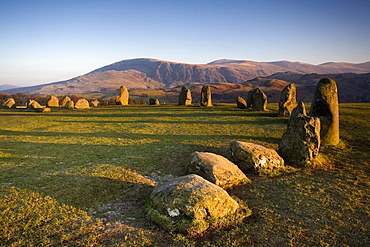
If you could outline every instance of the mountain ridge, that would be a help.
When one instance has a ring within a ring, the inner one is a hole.
[[[357,64],[351,63],[336,63],[330,62],[318,65],[314,65],[307,63],[285,61],[263,62],[258,62],[247,60],[219,59],[205,64],[193,64],[167,61],[151,58],[136,58],[119,61],[94,70],[86,74],[75,77],[68,80],[27,87],[12,89],[2,91],[10,93],[23,92],[21,93],[46,95],[51,94],[59,95],[76,94],[107,93],[116,91],[121,85],[125,85],[129,89],[163,89],[176,87],[191,83],[211,84],[216,83],[223,83],[240,84],[256,78],[267,77],[275,75],[275,79],[284,80],[285,77],[290,80],[294,77],[297,78],[301,75],[308,74],[334,74],[349,73],[364,74],[370,72],[370,62]]]

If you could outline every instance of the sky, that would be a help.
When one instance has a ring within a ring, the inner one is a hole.
[[[235,59],[267,62],[284,60],[317,64],[328,62],[341,62],[360,63],[370,61],[370,0],[239,0],[67,0],[0,0],[0,84],[8,84],[26,86],[55,82],[69,79],[121,60],[136,58],[150,58],[195,64],[203,64],[219,59]]]

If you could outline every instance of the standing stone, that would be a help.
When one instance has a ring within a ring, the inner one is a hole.
[[[14,99],[15,98],[10,98],[6,99],[1,105],[1,108],[9,109],[14,108],[16,108],[16,103]]]
[[[65,96],[62,101],[60,105],[62,107],[66,107],[67,102],[71,101],[70,97],[66,96]]]
[[[126,87],[127,86],[121,86],[120,89],[120,94],[116,97],[115,101],[117,106],[118,105],[128,105],[129,97],[129,93]]]
[[[267,111],[266,107],[267,105],[267,97],[264,92],[259,88],[257,88],[253,90],[251,96],[251,100],[252,108],[259,111]]]
[[[251,170],[269,169],[280,168],[284,167],[284,161],[275,150],[264,146],[260,144],[243,142],[239,141],[234,141],[230,143],[230,149],[234,159],[235,163],[242,171],[247,172]]]
[[[35,110],[35,109],[39,109],[43,108],[37,101],[29,99],[30,100],[27,100],[26,104],[27,108]]]
[[[253,91],[249,91],[247,95],[247,101],[246,99],[247,107],[247,108],[251,108],[252,106],[252,99]]]
[[[94,106],[95,107],[99,105],[100,103],[98,99],[94,99],[90,101],[91,106]]]
[[[279,103],[279,115],[282,116],[290,117],[292,110],[297,106],[296,97],[296,87],[294,83],[292,83],[288,85],[282,90]]]
[[[74,109],[75,103],[74,105],[74,101],[70,100],[66,102],[64,106],[64,108],[70,109]]]
[[[212,153],[204,152],[193,152],[190,156],[191,160],[187,167],[189,173],[197,174],[211,182],[223,188],[234,187],[232,186],[249,183],[250,181],[240,169],[233,163],[223,156]]]
[[[301,104],[295,108],[291,117],[285,133],[284,133],[280,143],[278,153],[283,157],[285,161],[293,165],[300,166],[309,166],[314,164],[316,158],[319,152],[320,144],[320,119],[316,117],[312,117],[302,114],[298,114],[300,110],[302,104],[305,110],[303,103],[299,103]]]
[[[80,99],[76,102],[74,107],[76,108],[74,109],[88,109],[90,108],[89,103],[86,99],[82,98],[84,99]]]
[[[307,115],[305,106],[303,102],[299,102],[297,106],[292,110],[291,115],[289,120],[294,119],[294,118],[299,116],[300,115]]]
[[[191,105],[192,103],[192,98],[191,91],[185,86],[183,86],[180,93],[179,98],[179,103],[177,104],[182,105]]]
[[[47,107],[59,107],[59,100],[56,96],[52,95],[51,96],[50,94],[49,99],[46,104]]]
[[[159,99],[154,98],[150,98],[149,101],[149,105],[160,105],[160,103]]]
[[[247,102],[241,97],[237,97],[236,101],[237,103],[237,107],[240,109],[246,109],[247,107]]]
[[[205,107],[209,107],[212,106],[211,94],[211,90],[209,85],[205,85],[204,87],[203,85],[201,92],[201,96],[200,105]]]
[[[309,115],[315,117],[319,117],[321,121],[321,129],[320,133],[322,145],[335,145],[339,143],[339,114],[338,95],[336,82],[332,79],[328,78],[322,78],[319,82],[316,88],[315,94],[312,102]]]

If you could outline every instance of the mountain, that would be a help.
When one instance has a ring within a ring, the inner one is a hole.
[[[0,92],[11,89],[20,88],[18,86],[7,84],[2,84],[4,85],[0,85]]]
[[[111,93],[115,92],[121,85],[125,85],[129,89],[167,89],[191,83],[211,84],[218,83],[225,83],[240,84],[252,79],[257,78],[266,77],[279,74],[281,78],[269,78],[282,80],[286,77],[288,81],[293,77],[298,79],[304,74],[310,74],[314,73],[321,74],[356,73],[370,73],[370,62],[361,64],[341,63],[327,63],[318,65],[314,65],[305,63],[284,61],[268,62],[259,62],[244,60],[237,60],[223,59],[214,61],[207,64],[190,64],[174,62],[145,58],[139,58],[137,59],[125,60],[108,65],[85,74],[65,81],[57,82],[29,87],[7,90],[6,92],[12,93],[19,92],[30,94],[52,94],[61,95],[72,94]]]

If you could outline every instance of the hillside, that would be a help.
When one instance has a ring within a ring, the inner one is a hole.
[[[315,66],[311,64],[285,61],[271,62],[266,63],[242,60],[230,60],[226,59],[218,60],[205,64],[189,64],[142,58],[138,59],[125,60],[105,66],[83,75],[64,81],[30,87],[18,88],[3,91],[9,93],[21,92],[28,94],[48,95],[91,94],[110,97],[116,94],[120,86],[124,85],[132,92],[137,91],[141,92],[132,98],[137,100],[142,99],[146,100],[152,95],[141,91],[145,90],[154,90],[161,89],[161,94],[153,93],[163,102],[176,103],[179,91],[184,84],[191,87],[194,94],[194,103],[198,100],[198,92],[203,84],[212,84],[213,102],[232,103],[239,96],[246,97],[246,93],[256,87],[261,87],[269,98],[269,102],[278,102],[281,90],[289,83],[295,83],[298,89],[297,96],[299,101],[310,102],[317,83],[322,77],[330,77],[336,80],[338,84],[340,102],[370,102],[370,62],[361,64],[339,63],[327,63]],[[143,97],[140,95],[148,95]]]

